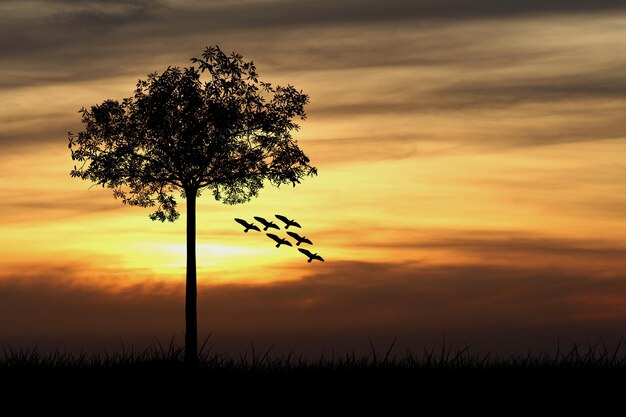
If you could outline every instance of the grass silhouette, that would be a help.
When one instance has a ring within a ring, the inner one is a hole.
[[[360,355],[351,350],[338,355],[323,354],[313,360],[294,353],[283,355],[275,354],[272,349],[258,350],[252,345],[247,351],[219,353],[204,344],[196,367],[185,366],[183,346],[157,344],[142,350],[123,348],[115,353],[75,354],[58,351],[45,353],[37,349],[4,349],[0,355],[0,386],[4,386],[4,398],[19,398],[25,392],[34,397],[66,398],[69,392],[72,397],[91,404],[118,404],[123,408],[130,403],[150,404],[158,410],[165,403],[177,405],[180,398],[194,398],[198,406],[221,404],[231,408],[250,407],[255,410],[262,405],[265,409],[288,408],[294,402],[324,410],[341,404],[347,411],[357,408],[367,411],[374,403],[387,411],[382,415],[393,415],[411,407],[415,410],[437,407],[467,413],[468,407],[477,410],[492,408],[499,412],[502,403],[525,405],[526,409],[551,403],[560,408],[564,398],[574,398],[596,407],[598,398],[621,398],[626,374],[626,343],[622,340],[612,347],[601,341],[584,348],[577,344],[549,353],[501,356],[493,352],[475,353],[469,347],[453,348],[442,345],[419,352],[393,352],[393,345],[379,351],[372,345],[370,354]]]
[[[207,344],[208,338],[200,349],[198,364],[193,371],[241,374],[283,375],[296,373],[341,374],[372,372],[394,372],[445,371],[474,372],[527,370],[532,371],[626,371],[626,340],[622,339],[615,345],[611,346],[602,340],[584,347],[574,342],[567,350],[558,346],[555,353],[542,352],[538,354],[512,355],[501,356],[492,351],[485,353],[473,352],[469,346],[452,348],[444,344],[417,352],[408,350],[403,353],[393,353],[395,341],[383,351],[378,351],[372,343],[370,354],[358,354],[353,350],[339,354],[323,352],[318,359],[312,359],[293,353],[282,355],[273,353],[272,347],[259,351],[253,344],[245,352],[217,352]],[[27,349],[16,349],[4,347],[0,356],[0,371],[15,370],[67,370],[72,369],[95,370],[166,370],[189,369],[184,367],[184,347],[176,345],[172,340],[167,346],[157,342],[152,346],[141,350],[122,346],[120,351],[89,354],[57,351],[43,352],[37,348]]]

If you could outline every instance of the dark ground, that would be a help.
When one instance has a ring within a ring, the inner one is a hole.
[[[176,415],[185,407],[194,407],[206,414],[231,415],[246,410],[284,412],[290,415],[333,414],[341,409],[350,415],[377,410],[384,415],[409,414],[446,414],[454,410],[502,415],[537,413],[552,409],[560,415],[567,410],[578,411],[589,409],[594,415],[613,406],[621,410],[626,384],[626,357],[613,350],[595,348],[584,352],[573,351],[558,356],[503,358],[477,357],[465,351],[428,357],[345,357],[341,359],[312,362],[269,356],[249,357],[204,356],[196,369],[185,366],[177,349],[168,356],[154,351],[140,354],[82,357],[61,354],[41,355],[35,352],[5,352],[5,358],[0,360],[0,382],[5,403],[18,400],[24,412],[45,405],[50,410],[80,409],[86,406],[111,411],[137,407],[136,412],[177,410]]]

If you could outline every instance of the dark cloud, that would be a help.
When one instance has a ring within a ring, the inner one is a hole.
[[[591,72],[585,72],[577,74],[548,74],[538,77],[517,79],[513,78],[495,81],[486,79],[479,82],[469,80],[453,84],[437,90],[436,95],[451,102],[451,106],[457,105],[462,108],[511,106],[529,103],[546,103],[566,101],[570,102],[586,100],[601,101],[626,99],[626,78],[621,68],[612,67]]]
[[[280,10],[284,10],[281,21],[294,21],[299,24],[314,21],[340,21],[345,22],[390,20],[394,21],[406,19],[414,20],[443,19],[473,19],[511,17],[542,14],[552,14],[583,13],[612,10],[625,10],[626,6],[620,0],[606,0],[573,2],[566,0],[559,0],[548,2],[537,0],[524,1],[520,0],[507,1],[491,0],[458,0],[450,1],[428,0],[393,0],[382,3],[375,0],[347,0],[339,1],[326,0],[317,2],[295,1],[281,1],[270,3]]]
[[[420,82],[419,75],[412,80],[408,77],[403,84],[396,86],[403,91],[386,91],[387,96],[392,96],[396,100],[391,100],[387,97],[373,97],[368,101],[339,104],[330,102],[312,104],[311,112],[328,117],[339,117],[404,114],[409,113],[430,113],[444,110],[455,111],[507,108],[511,109],[517,106],[533,104],[550,104],[564,102],[568,104],[580,103],[582,113],[585,105],[592,106],[592,102],[621,102],[626,100],[626,77],[620,68],[611,67],[577,74],[530,74],[525,77],[481,76],[480,81],[473,78],[481,74],[481,70],[465,71],[468,75],[466,79],[440,80],[445,86],[428,89]],[[498,62],[482,60],[482,65],[496,67]],[[569,110],[555,108],[547,110],[553,113],[564,113]],[[465,57],[457,57],[457,63],[463,62]]]
[[[78,194],[74,192],[43,193],[39,190],[27,188],[16,192],[4,191],[3,195],[7,196],[7,202],[0,207],[0,224],[18,225],[23,224],[30,225],[34,223],[51,222],[56,222],[66,219],[76,219],[81,216],[90,216],[95,214],[122,210],[124,206],[120,201],[116,201],[112,198],[111,193],[86,194],[89,185],[85,183],[85,194]]]
[[[199,296],[200,326],[203,334],[211,333],[217,349],[241,349],[253,341],[259,346],[275,345],[278,353],[294,349],[317,354],[333,345],[338,349],[368,347],[367,338],[388,343],[397,336],[401,346],[421,350],[424,344],[438,343],[444,334],[450,343],[468,343],[480,349],[523,352],[530,348],[539,349],[554,347],[559,336],[562,341],[577,340],[582,342],[602,336],[610,340],[621,335],[626,324],[626,276],[607,278],[553,268],[545,269],[487,266],[426,267],[403,264],[338,262],[322,265],[303,280],[260,285],[222,284],[201,286]],[[121,338],[125,343],[150,344],[155,336],[165,341],[174,333],[181,334],[183,306],[182,284],[138,285],[119,290],[91,287],[74,282],[77,271],[70,268],[35,270],[25,276],[17,271],[0,282],[0,339],[16,346],[33,343],[49,348],[63,346],[117,347]]]
[[[356,245],[403,249],[411,248],[426,249],[448,249],[464,253],[472,253],[487,256],[493,260],[503,257],[514,256],[524,259],[560,257],[566,259],[571,259],[573,264],[577,264],[579,260],[590,264],[600,261],[626,263],[626,246],[621,246],[611,241],[588,239],[572,239],[558,238],[514,231],[489,231],[481,230],[459,231],[451,230],[434,232],[436,238],[420,239],[420,235],[433,235],[433,231],[408,231],[403,228],[401,236],[413,236],[415,239],[392,242],[383,242],[369,243],[362,240]]]
[[[23,145],[19,150],[11,155],[12,162],[5,168],[5,175],[0,174],[0,181],[5,181],[1,191],[5,202],[0,207],[0,224],[14,226],[16,231],[21,226],[46,223],[54,223],[64,220],[78,219],[80,217],[127,209],[120,201],[114,199],[110,190],[95,186],[91,182],[78,181],[72,184],[68,184],[73,163],[67,154],[67,163],[63,166],[50,166],[48,162],[32,163],[31,153],[36,152],[58,155],[58,150],[50,147],[41,147],[36,150]],[[37,181],[31,182],[22,181],[34,172],[38,174]],[[141,213],[141,209],[136,212]]]
[[[129,72],[128,65],[119,62],[120,57],[133,58],[140,61],[146,56],[138,56],[137,52],[146,41],[142,35],[131,38],[129,31],[151,32],[150,28],[157,16],[164,8],[160,2],[151,0],[117,1],[75,1],[54,0],[43,2],[7,2],[0,6],[0,23],[0,58],[4,62],[0,89],[41,85],[111,77]]]
[[[0,103],[8,109],[16,90],[54,85],[92,89],[94,81],[104,85],[127,82],[126,94],[118,89],[91,102],[76,101],[72,108],[67,100],[59,107],[52,96],[50,104],[60,116],[40,107],[25,112],[33,121],[12,129],[15,113],[0,118],[0,123],[10,123],[0,134],[0,145],[13,147],[63,140],[66,131],[78,129],[77,110],[106,98],[120,98],[131,94],[135,80],[169,65],[187,65],[189,57],[198,55],[205,44],[219,43],[226,49],[236,49],[257,62],[262,75],[269,73],[280,82],[290,82],[298,76],[298,85],[313,96],[309,112],[311,123],[360,118],[364,127],[352,137],[327,140],[328,150],[319,145],[321,157],[333,161],[339,154],[355,159],[405,158],[419,154],[416,144],[427,139],[467,145],[462,151],[536,145],[623,137],[626,133],[621,122],[626,81],[621,74],[619,59],[571,75],[571,47],[557,44],[543,48],[543,42],[529,43],[533,27],[507,26],[503,21],[545,14],[549,16],[623,9],[623,2],[453,1],[331,1],[189,2],[167,1],[59,1],[41,2],[32,14],[25,13],[28,2],[6,2],[0,18]],[[429,137],[418,117],[426,115],[458,123],[471,111],[484,120],[480,128],[467,124],[466,131],[448,134],[445,138]],[[389,118],[414,116],[415,122],[407,121],[403,133],[387,129],[384,138],[372,128]],[[537,115],[568,116],[571,111],[552,104],[578,104],[579,117],[547,127],[542,120],[532,118]],[[618,103],[611,112],[588,112],[589,106],[609,101]],[[525,117],[529,119],[528,125],[507,128],[504,122]],[[531,114],[522,113],[519,107],[549,105]],[[563,59],[562,70],[542,64]],[[508,115],[489,115],[493,110],[510,110]],[[588,44],[580,56],[581,63],[587,60]],[[520,75],[522,67],[530,69],[525,77]],[[493,130],[489,124],[496,120],[500,125]],[[382,147],[375,141],[383,141],[388,146]],[[599,28],[606,28],[599,17]],[[344,148],[351,152],[336,152]]]
[[[75,127],[79,127],[80,116],[75,112],[62,112],[50,111],[52,108],[40,108],[24,114],[14,114],[4,117],[0,117],[0,125],[5,127],[0,133],[0,145],[8,147],[35,147],[42,144],[56,146],[60,149],[63,145],[67,146],[67,133],[70,128]]]
[[[47,20],[61,24],[72,23],[77,23],[82,26],[103,27],[99,25],[109,26],[110,24],[123,23],[134,21],[152,16],[156,12],[163,8],[162,2],[157,0],[47,0],[7,0],[1,5],[6,17],[19,18],[32,22],[36,19]]]
[[[561,14],[624,10],[626,6],[619,0],[609,0],[574,2],[563,0],[548,2],[536,0],[527,1],[471,0],[440,1],[436,0],[393,0],[382,2],[375,0],[344,0],[340,1],[326,0],[311,2],[303,0],[277,0],[279,1],[233,2],[222,5],[211,2],[204,9],[218,25],[225,26],[236,25],[240,27],[247,26],[265,26],[287,25],[296,26],[311,24],[343,24],[409,21],[421,22],[433,19],[456,20],[514,17],[543,14]]]
[[[44,50],[54,45],[61,48],[66,44],[76,44],[80,42],[90,42],[82,37],[88,34],[90,38],[102,38],[107,32],[128,26],[134,26],[146,21],[152,20],[157,13],[163,10],[162,4],[158,1],[153,0],[111,1],[87,1],[83,0],[75,1],[56,0],[48,1],[13,1],[9,0],[0,5],[0,9],[3,13],[0,20],[3,24],[2,33],[9,36],[3,38],[3,55],[17,53],[29,53]]]
[[[100,71],[111,71],[109,60],[113,57],[139,60],[157,54],[183,52],[187,39],[194,38],[211,44],[213,39],[233,39],[239,44],[257,44],[265,38],[270,38],[265,49],[271,61],[279,60],[282,67],[292,62],[300,68],[312,68],[361,65],[384,66],[407,63],[440,63],[457,55],[463,56],[464,47],[477,42],[475,33],[465,33],[465,29],[443,33],[441,28],[454,28],[453,21],[494,16],[501,17],[516,17],[545,12],[590,12],[625,8],[621,1],[573,2],[568,1],[546,2],[457,1],[451,2],[396,0],[382,3],[375,0],[323,1],[203,2],[193,3],[144,1],[126,2],[51,1],[40,4],[39,13],[26,13],[28,2],[8,2],[13,5],[0,19],[2,23],[0,56],[10,68],[14,58],[28,59],[33,65],[64,66],[62,73],[53,71],[49,79],[62,79],[63,74],[81,78]],[[422,33],[409,48],[404,38],[407,31]],[[351,44],[346,45],[341,32],[351,27],[355,28]],[[500,55],[489,57],[505,63],[507,56],[515,56],[511,51],[501,51]],[[387,32],[382,41],[367,35],[372,31]],[[486,56],[473,50],[472,62],[478,63]],[[90,66],[84,75],[75,70],[76,65]],[[286,43],[298,54],[291,57],[282,45]],[[452,20],[450,22],[429,22],[432,18]],[[298,36],[298,32],[306,32],[310,28],[313,32],[304,37]],[[281,31],[289,36],[290,42],[280,35]],[[194,44],[192,52],[202,45]],[[19,14],[21,3],[24,11]]]

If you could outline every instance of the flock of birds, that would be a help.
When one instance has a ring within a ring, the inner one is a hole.
[[[312,241],[305,236],[302,236],[295,232],[291,231],[285,232],[296,241],[296,246],[303,244],[313,245]],[[272,221],[269,221],[262,217],[254,216],[254,219],[263,225],[263,231],[270,229],[280,230],[280,227]],[[289,219],[285,216],[277,214],[274,216],[279,220],[284,223],[284,228],[294,227],[301,228],[301,225],[293,219]],[[276,243],[276,247],[278,248],[282,245],[293,246],[291,242],[285,238],[282,238],[272,233],[266,233],[266,235]],[[237,218],[233,220],[245,227],[244,232],[247,234],[249,230],[262,231],[259,227],[253,223],[250,223],[243,219]],[[313,253],[306,249],[302,248],[298,248],[298,251],[302,253],[308,257],[307,262],[311,263],[314,260],[318,260],[324,262],[324,259],[316,253]]]

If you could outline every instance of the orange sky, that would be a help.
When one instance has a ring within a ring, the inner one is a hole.
[[[372,298],[408,279],[406,305],[429,304],[431,311],[455,311],[463,286],[475,283],[478,301],[455,319],[408,320],[412,307],[385,314],[396,298],[374,300],[370,310],[359,303],[360,318],[345,323],[357,339],[381,328],[394,328],[398,334],[440,335],[451,331],[485,341],[515,324],[545,330],[547,340],[565,330],[584,335],[590,320],[611,335],[626,322],[626,290],[620,290],[626,275],[626,195],[624,187],[626,143],[626,12],[620,2],[607,1],[581,8],[559,0],[548,6],[537,2],[487,2],[484,10],[474,10],[471,2],[390,1],[383,10],[375,1],[267,1],[199,2],[191,1],[83,2],[55,1],[8,1],[0,4],[0,39],[5,39],[0,56],[0,145],[3,151],[0,160],[0,296],[7,297],[17,288],[34,288],[45,282],[51,294],[74,287],[106,298],[123,290],[133,294],[175,294],[184,277],[184,218],[173,224],[151,222],[145,209],[122,206],[109,192],[68,176],[72,163],[66,144],[66,132],[80,129],[78,109],[109,99],[130,96],[138,78],[171,65],[185,65],[209,43],[254,59],[263,80],[296,85],[311,96],[308,116],[296,138],[320,173],[296,188],[265,188],[254,202],[237,206],[220,205],[209,194],[198,201],[198,269],[200,284],[219,291],[292,288],[298,301],[281,307],[287,316],[319,301],[326,292],[296,293],[308,282],[328,286],[356,285],[359,270],[381,271]],[[276,248],[262,235],[243,234],[233,217],[272,216],[276,212],[296,218],[327,262],[310,264],[294,249]],[[0,340],[36,341],[42,320],[24,318],[27,330],[16,331],[20,308],[43,318],[51,311],[26,303],[0,309]],[[260,301],[250,294],[250,306],[232,334],[270,338],[270,313],[264,317]],[[488,310],[507,317],[501,299],[511,293],[523,297],[532,289],[534,295],[498,325],[474,332],[468,317]],[[64,327],[81,309],[65,309],[48,307],[60,315],[46,340],[86,340],[93,336],[81,326]],[[319,320],[302,331],[329,341],[332,334],[343,334],[340,327],[327,334],[318,330],[334,320],[333,306],[351,303],[350,292],[319,307]],[[560,308],[529,319],[528,309],[543,311],[535,291]],[[234,313],[226,307],[206,314],[204,328],[221,328],[216,316]],[[113,340],[123,315],[114,319],[96,312]],[[181,317],[175,317],[150,334],[179,333]],[[257,315],[268,319],[254,327],[240,324]],[[591,295],[586,281],[600,282]],[[146,323],[138,319],[133,335]]]

